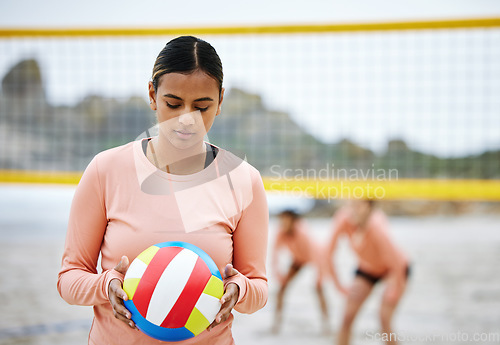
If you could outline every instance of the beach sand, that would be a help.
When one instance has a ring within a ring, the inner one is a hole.
[[[391,231],[397,243],[408,253],[412,263],[412,271],[408,288],[395,316],[394,327],[403,344],[500,344],[500,216],[468,216],[456,217],[390,218]],[[68,212],[74,188],[57,186],[32,186],[0,185],[0,293],[2,315],[0,319],[0,344],[86,344],[92,318],[92,308],[68,305],[60,297],[56,289],[57,274],[59,270]],[[291,285],[286,296],[283,327],[279,335],[270,334],[277,286],[271,275],[269,285],[269,300],[266,307],[252,315],[235,314],[233,330],[235,340],[238,345],[260,344],[332,344],[342,316],[343,300],[330,281],[325,284],[331,315],[332,335],[321,335],[319,307],[314,292],[314,270],[306,267]],[[383,285],[376,287],[361,311],[353,331],[353,344],[378,344],[378,308]],[[341,280],[347,284],[352,278],[355,260],[347,244],[342,241],[336,254],[336,262]],[[330,235],[330,218],[307,219],[316,240],[324,242]],[[270,247],[274,237],[275,218],[271,220],[270,231]]]

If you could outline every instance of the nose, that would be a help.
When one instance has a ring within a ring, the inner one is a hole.
[[[179,116],[179,122],[185,126],[193,125],[195,124],[195,120],[193,116],[194,114],[190,112],[191,113],[186,113]]]

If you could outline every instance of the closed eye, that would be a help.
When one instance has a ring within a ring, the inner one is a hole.
[[[167,107],[172,108],[170,109],[175,109],[180,107],[180,105],[177,105],[171,104],[168,102],[166,102]]]
[[[204,112],[208,110],[209,107],[208,106],[203,108],[199,107],[197,107],[195,108],[201,112]]]

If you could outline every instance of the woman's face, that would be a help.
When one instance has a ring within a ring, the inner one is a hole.
[[[361,226],[365,224],[371,212],[371,208],[369,202],[365,200],[353,200],[350,202],[351,212],[351,221],[357,226]]]
[[[289,215],[283,214],[279,216],[280,222],[280,228],[284,233],[288,235],[292,235],[293,233],[293,229],[294,219]]]
[[[165,136],[170,143],[177,148],[182,149],[189,148],[202,141],[206,133],[210,130],[215,118],[220,113],[224,89],[219,96],[219,88],[216,80],[199,70],[189,74],[172,73],[165,74],[159,79],[157,93],[150,81],[149,86],[149,94],[151,102],[151,108],[156,111],[160,129],[160,134]]]

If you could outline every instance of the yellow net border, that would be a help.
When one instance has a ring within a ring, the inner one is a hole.
[[[264,188],[269,192],[282,193],[289,195],[328,200],[343,199],[359,196],[364,196],[376,199],[393,200],[419,200],[484,201],[500,201],[500,180],[452,179],[443,180],[433,179],[404,179],[380,181],[370,180],[355,181],[351,180],[328,180],[322,179],[286,180],[263,177]],[[41,184],[60,184],[77,185],[82,175],[82,172],[64,172],[56,171],[52,172],[13,170],[0,170],[0,183]]]
[[[285,34],[314,33],[370,31],[427,30],[444,29],[500,27],[500,18],[476,18],[474,19],[436,20],[420,21],[382,22],[319,24],[279,25],[239,26],[202,27],[140,28],[0,28],[0,38],[29,37],[66,37],[71,36],[88,37],[111,36],[141,36],[176,35],[234,35],[257,34]]]

